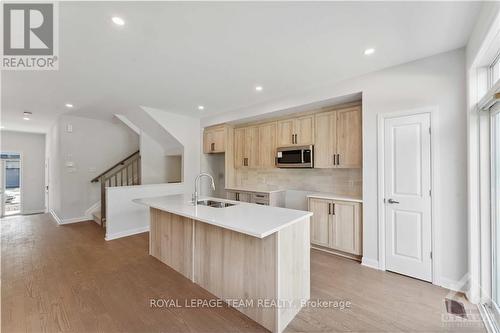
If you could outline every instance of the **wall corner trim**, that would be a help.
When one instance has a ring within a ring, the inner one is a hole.
[[[439,283],[433,283],[447,289],[451,290],[450,291],[466,293],[467,292],[466,287],[466,285],[465,285],[459,281],[446,278],[441,276],[438,282]]]
[[[61,219],[57,216],[56,212],[52,209],[49,210],[51,211],[49,211],[52,218],[57,224],[61,224]]]
[[[377,260],[371,259],[364,257],[363,256],[361,263],[362,265],[373,269],[380,270],[379,265],[379,261]]]
[[[140,233],[149,232],[149,224],[148,226],[132,229],[127,230],[116,233],[110,235],[106,234],[105,239],[107,241],[134,235]]]

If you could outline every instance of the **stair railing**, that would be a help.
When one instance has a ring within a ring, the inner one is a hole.
[[[104,172],[92,180],[91,182],[100,182],[101,186],[101,226],[105,228],[106,216],[106,188],[110,187],[141,185],[141,157],[139,151],[129,156]]]

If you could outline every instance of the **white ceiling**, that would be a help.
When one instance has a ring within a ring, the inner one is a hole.
[[[2,71],[2,125],[8,130],[46,131],[57,116],[68,111],[63,104],[73,102],[75,114],[107,115],[142,105],[200,117],[233,110],[282,98],[324,83],[336,81],[465,46],[481,6],[479,2],[273,2],[191,3],[129,2],[60,2],[60,63],[58,71]],[[111,22],[111,16],[121,16],[127,23],[120,28]],[[32,121],[22,121],[22,110],[33,112]],[[362,54],[369,46],[377,50],[371,57]],[[258,94],[254,88],[259,83],[265,89]],[[199,104],[206,106],[204,112],[197,109]]]

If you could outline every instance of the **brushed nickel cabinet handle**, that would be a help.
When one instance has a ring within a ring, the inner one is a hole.
[[[332,203],[332,215],[335,215],[335,203]]]
[[[331,215],[331,203],[328,203],[328,215]]]

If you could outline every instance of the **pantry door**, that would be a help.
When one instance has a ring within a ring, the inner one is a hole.
[[[432,281],[432,262],[431,195],[431,146],[430,113],[421,113],[384,119],[384,189],[385,243],[385,266],[387,270],[410,276],[427,281]]]

